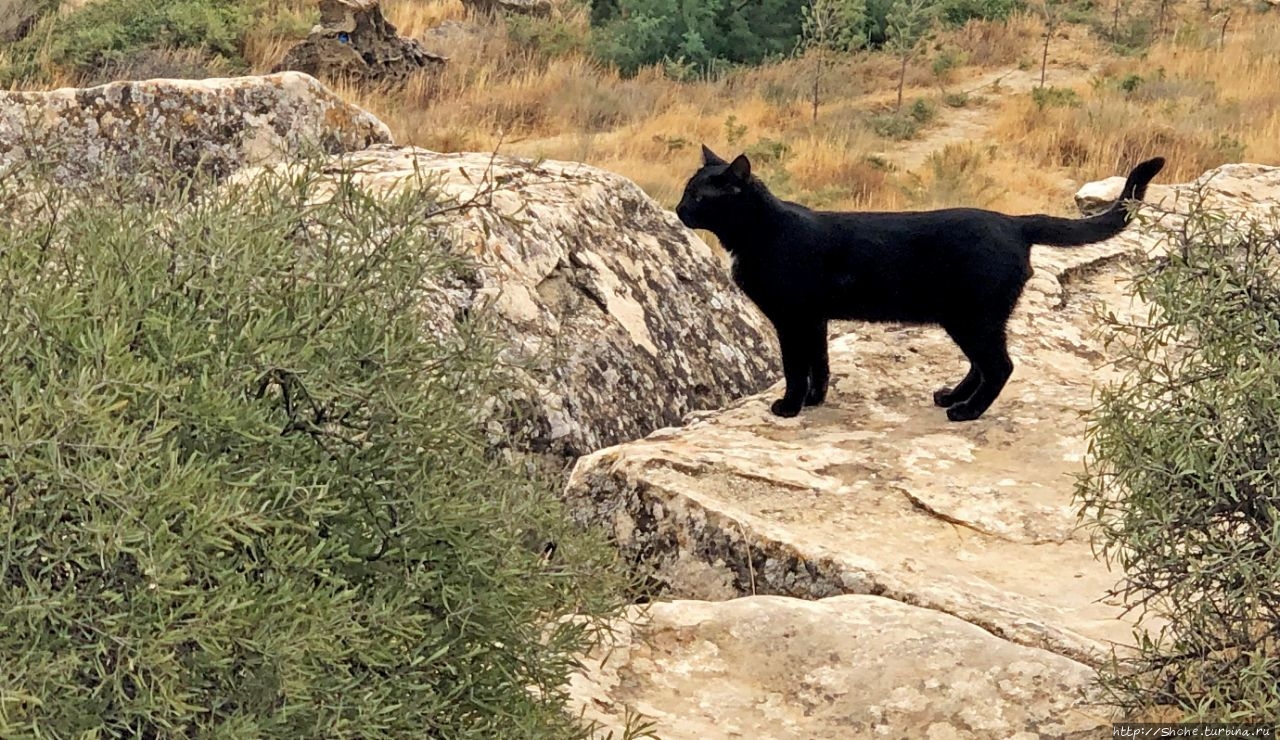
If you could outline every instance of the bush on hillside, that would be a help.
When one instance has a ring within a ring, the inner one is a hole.
[[[243,43],[245,35],[261,18],[266,6],[257,0],[96,0],[70,12],[50,14],[25,38],[7,51],[0,65],[0,86],[33,81],[43,83],[50,81],[42,78],[53,68],[80,78],[100,79],[99,69],[130,69],[135,58],[144,55],[185,50],[207,57],[210,67],[222,70],[244,70]]]
[[[1050,86],[1041,86],[1032,89],[1031,97],[1037,109],[1042,110],[1049,108],[1075,108],[1082,106],[1082,101],[1079,95],[1074,89]]]
[[[1280,709],[1280,419],[1280,218],[1265,225],[1198,209],[1183,226],[1148,226],[1162,233],[1170,253],[1135,279],[1136,294],[1152,306],[1149,315],[1130,324],[1111,317],[1108,323],[1124,379],[1102,390],[1090,429],[1091,462],[1077,492],[1105,555],[1124,568],[1118,594],[1139,619],[1138,652],[1109,669],[1104,679],[1118,705],[1134,712],[1172,706],[1187,720],[1274,723]]]
[[[762,0],[746,3],[729,0],[595,0],[591,15],[595,33],[596,54],[628,73],[670,59],[680,59],[706,70],[716,63],[758,63],[768,58],[792,53],[800,35],[801,9],[806,0]]]
[[[971,20],[1003,20],[1026,8],[1026,2],[1022,0],[939,0],[939,17],[942,22],[950,26],[961,26]]]
[[[751,64],[795,52],[801,43],[802,20],[811,13],[811,0],[767,0],[745,3],[734,0],[593,0],[591,14],[596,54],[627,73],[673,58],[707,70],[724,63]],[[859,27],[831,29],[831,37],[857,41],[844,44],[846,50],[855,50],[867,43],[876,48],[884,44],[893,0],[840,0],[836,17],[855,19]],[[935,0],[929,3],[930,13],[957,27],[972,19],[1003,19],[1022,7],[1022,0]]]
[[[378,200],[351,185],[308,165],[213,199],[107,180],[79,193],[11,174],[0,181],[0,360],[6,379],[0,398],[0,662],[0,736],[7,737],[566,738],[583,734],[561,711],[560,692],[574,652],[590,644],[596,621],[557,621],[568,613],[602,616],[618,602],[621,581],[604,540],[571,528],[548,481],[492,448],[485,403],[509,383],[482,315],[456,315],[438,286],[468,280],[472,269],[447,251],[445,225],[428,188]],[[546,563],[544,544],[559,544]]]

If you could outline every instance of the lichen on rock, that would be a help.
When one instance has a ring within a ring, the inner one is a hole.
[[[69,184],[91,183],[108,171],[155,173],[166,179],[174,173],[223,177],[243,166],[280,160],[310,149],[333,154],[391,142],[390,130],[374,116],[343,101],[308,75],[291,72],[258,77],[194,80],[156,80],[115,82],[91,88],[67,88],[45,92],[0,92],[0,170],[18,171],[26,163],[51,166],[58,181]]]
[[[295,70],[326,79],[344,79],[360,82],[401,83],[415,74],[439,70],[447,63],[447,58],[430,52],[417,40],[399,36],[396,28],[383,16],[379,0],[320,0],[320,21],[303,41],[291,48],[274,71]]]

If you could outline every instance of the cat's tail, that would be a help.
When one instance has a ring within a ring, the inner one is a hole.
[[[1064,247],[1080,246],[1105,240],[1119,233],[1127,225],[1128,217],[1125,202],[1132,199],[1141,200],[1145,195],[1148,183],[1164,168],[1165,160],[1161,156],[1139,163],[1128,175],[1121,194],[1105,211],[1086,218],[1072,219],[1043,215],[1017,216],[1025,237],[1030,243]]]

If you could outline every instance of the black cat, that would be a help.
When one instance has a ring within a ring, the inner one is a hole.
[[[712,231],[734,259],[733,280],[774,324],[781,348],[787,391],[771,408],[777,416],[794,417],[804,405],[822,404],[828,388],[827,321],[835,319],[940,324],[970,360],[969,373],[953,388],[940,388],[932,397],[952,421],[977,420],[1000,394],[1014,367],[1006,350],[1006,323],[1031,273],[1031,245],[1080,246],[1104,240],[1118,234],[1129,220],[1125,200],[1143,198],[1149,181],[1163,168],[1164,158],[1146,160],[1130,172],[1121,195],[1104,213],[1075,220],[1045,215],[1011,216],[987,210],[961,208],[918,212],[819,212],[775,197],[753,174],[745,154],[728,163],[703,145],[703,166],[689,179],[676,213],[687,227]]]

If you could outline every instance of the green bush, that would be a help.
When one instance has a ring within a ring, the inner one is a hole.
[[[437,286],[468,280],[472,269],[446,250],[445,224],[426,188],[378,200],[341,179],[327,192],[318,166],[307,166],[213,198],[105,180],[82,192],[9,176],[0,184],[0,358],[6,377],[0,400],[0,661],[0,737],[560,738],[582,736],[581,728],[562,713],[560,690],[574,652],[590,643],[598,620],[560,621],[562,614],[603,615],[617,603],[621,580],[607,545],[569,526],[552,487],[530,467],[494,451],[486,404],[509,383],[482,313],[455,312]],[[546,542],[558,543],[550,562],[543,558]]]
[[[717,63],[754,63],[793,52],[799,37],[802,7],[808,0],[763,0],[745,3],[734,0],[595,0],[591,15],[595,33],[594,53],[627,73],[670,59],[681,59],[702,69],[712,68]]]
[[[1136,55],[1147,49],[1154,40],[1156,31],[1153,18],[1144,16],[1126,17],[1118,22],[1112,17],[1098,18],[1090,24],[1097,35],[1110,43],[1113,51],[1121,55]]]
[[[1185,224],[1148,225],[1162,234],[1170,254],[1136,276],[1135,291],[1152,306],[1148,316],[1128,322],[1109,317],[1109,332],[1123,379],[1103,389],[1090,428],[1090,463],[1077,492],[1104,554],[1125,573],[1116,594],[1138,615],[1137,654],[1114,664],[1104,677],[1113,702],[1132,712],[1158,706],[1177,708],[1187,720],[1273,723],[1280,714],[1280,451],[1280,415],[1280,223],[1261,224],[1198,209]]]
[[[1119,82],[1119,87],[1125,94],[1131,94],[1143,85],[1144,81],[1142,76],[1135,74],[1129,74]]]
[[[918,135],[920,123],[914,118],[906,115],[889,113],[872,116],[868,122],[874,132],[883,137],[899,141],[913,139]]]
[[[802,21],[807,17],[812,21],[811,0],[757,0],[749,3],[738,0],[592,0],[590,16],[593,33],[593,54],[629,73],[673,58],[705,71],[726,64],[753,64],[793,53],[801,41]],[[833,28],[828,29],[829,45],[848,52],[866,45],[880,47],[887,41],[886,29],[893,0],[831,0]],[[943,21],[958,26],[972,19],[1003,19],[1024,6],[1023,0],[944,0],[935,6]]]
[[[108,64],[121,64],[145,49],[194,49],[206,52],[213,58],[243,68],[242,39],[263,7],[255,0],[98,0],[69,13],[51,15],[28,37],[13,46],[0,73],[0,84],[13,84],[37,72],[36,59],[47,53],[49,62],[74,73],[83,74]]]
[[[1041,110],[1057,107],[1079,107],[1082,103],[1080,96],[1072,89],[1055,87],[1051,86],[1047,87],[1042,87],[1033,88],[1031,92],[1032,99],[1037,108]]]
[[[922,98],[916,98],[908,110],[908,115],[916,122],[922,124],[926,124],[933,120],[936,116],[936,107],[926,99]]]
[[[562,17],[544,18],[529,16],[510,16],[505,19],[508,38],[528,54],[550,58],[566,56],[586,51],[588,47],[588,38],[568,20]]]
[[[1022,0],[939,0],[939,17],[946,24],[952,26],[961,26],[971,20],[979,19],[996,20],[1004,20],[1014,13],[1025,9],[1026,3]]]
[[[760,139],[746,148],[745,152],[753,162],[764,163],[770,163],[779,162],[786,159],[791,154],[791,147],[785,142],[765,137]]]

